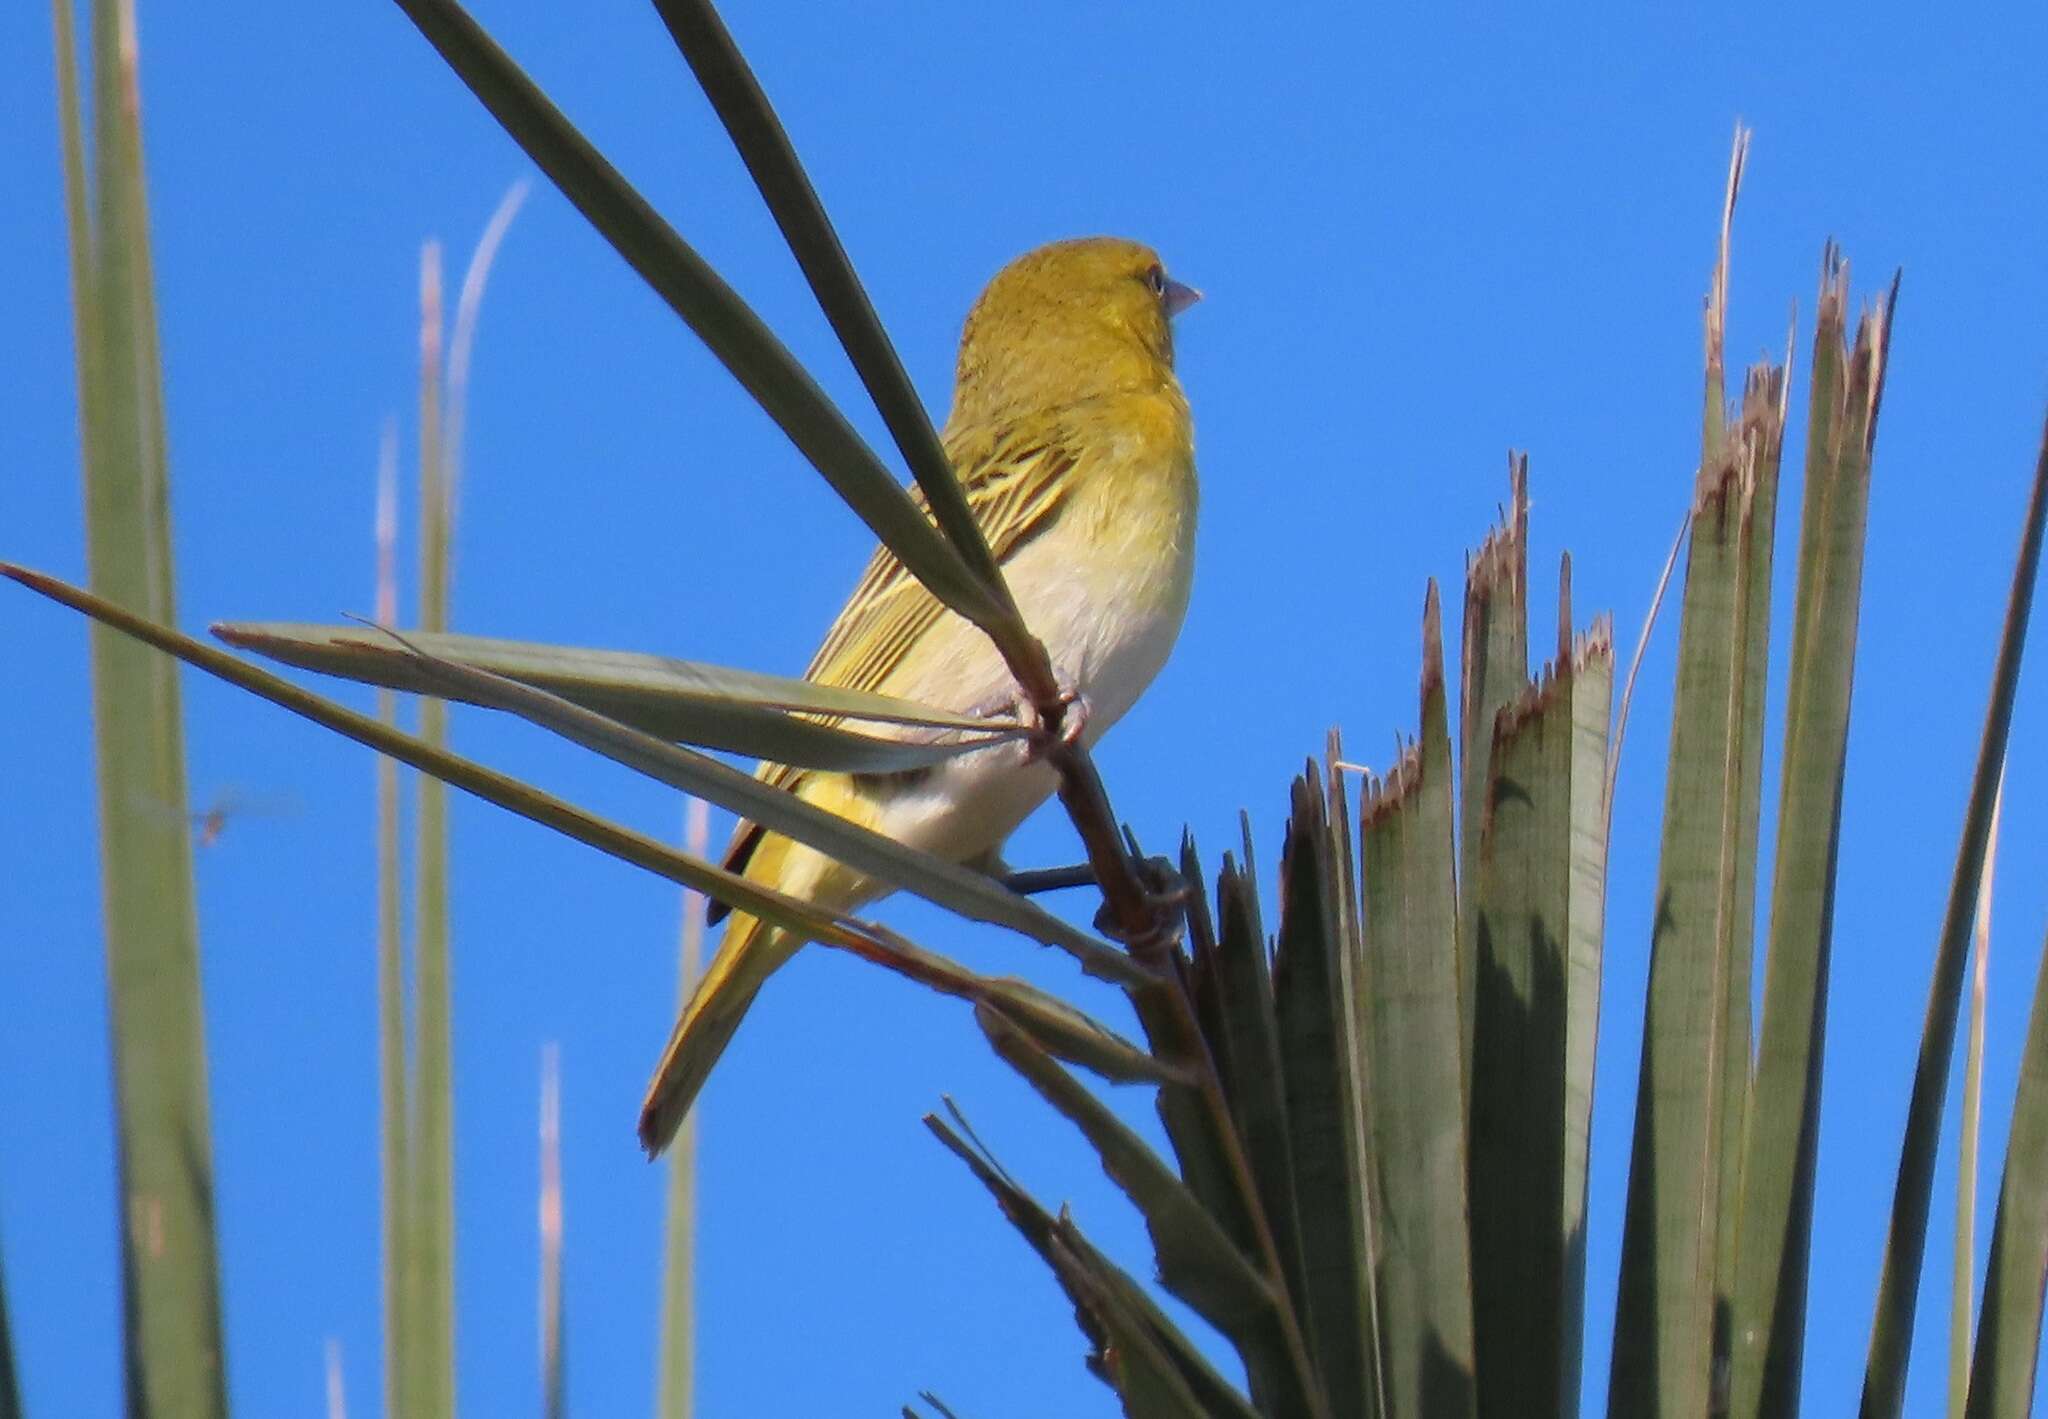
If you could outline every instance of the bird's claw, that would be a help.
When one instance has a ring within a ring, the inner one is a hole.
[[[1062,692],[1060,699],[1063,709],[1061,721],[1060,739],[1069,749],[1079,747],[1090,715],[1091,703],[1084,693],[1073,690]]]
[[[1061,691],[1058,700],[1061,710],[1057,739],[1060,744],[1070,750],[1080,745],[1089,718],[1090,702],[1085,693],[1074,689]],[[1034,761],[1043,757],[1047,751],[1052,737],[1043,729],[1043,720],[1035,704],[1027,700],[1020,703],[1018,714],[1028,728],[1030,736],[1026,759]]]

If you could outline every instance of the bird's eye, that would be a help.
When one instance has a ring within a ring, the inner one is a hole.
[[[1156,264],[1148,269],[1143,278],[1148,289],[1157,297],[1163,297],[1166,291],[1167,281],[1162,267]]]

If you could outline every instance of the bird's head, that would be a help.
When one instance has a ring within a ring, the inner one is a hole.
[[[1168,277],[1156,252],[1141,243],[1098,236],[1043,245],[1011,262],[992,279],[967,316],[959,354],[954,412],[996,415],[1012,409],[1049,409],[1104,395],[1158,390],[1173,381],[1172,318],[1200,298],[1199,292]]]

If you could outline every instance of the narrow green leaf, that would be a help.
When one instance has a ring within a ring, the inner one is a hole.
[[[834,330],[922,490],[936,522],[975,575],[998,596],[1008,616],[1016,618],[1014,603],[930,420],[773,108],[709,0],[654,0],[656,8],[725,127]]]
[[[2048,516],[2048,430],[2044,438],[2025,517],[1959,849],[1941,931],[1901,1155],[1862,1399],[1863,1419],[1883,1419],[1900,1414],[1933,1175],[1962,980],[2000,766],[2005,759],[2018,676]],[[1983,1354],[1985,1324],[1980,1321],[1979,1356]]]
[[[1111,1333],[1124,1354],[1110,1354],[1108,1363],[1130,1374],[1135,1351],[1142,1351],[1142,1364],[1152,1375],[1169,1376],[1188,1391],[1210,1419],[1257,1419],[1258,1411],[1213,1368],[1197,1346],[1163,1314],[1138,1282],[1090,1244],[1068,1216],[1060,1217],[1055,1236],[1056,1247],[1079,1263],[1085,1283],[1093,1283]],[[1137,1400],[1143,1389],[1132,1384],[1126,1413],[1149,1416],[1160,1411]]]
[[[1190,837],[1184,844],[1183,877],[1190,885],[1186,913],[1194,950],[1189,985],[1201,1034],[1222,1089],[1230,1127],[1270,1242],[1273,1270],[1267,1282],[1284,1299],[1302,1348],[1303,1365],[1296,1369],[1289,1355],[1269,1351],[1251,1357],[1246,1376],[1255,1406],[1268,1413],[1300,1410],[1314,1346],[1306,1304],[1307,1288],[1295,1209],[1293,1179],[1264,942],[1258,931],[1255,887],[1226,854],[1217,885],[1224,932],[1220,940],[1200,892],[1201,868]],[[1198,1192],[1207,1206],[1231,1209],[1241,1230],[1233,1234],[1249,1254],[1266,1247],[1227,1167],[1216,1182],[1227,1190],[1218,1202]]]
[[[1308,1290],[1296,1203],[1296,1186],[1266,944],[1258,921],[1255,883],[1226,856],[1217,884],[1217,918],[1221,925],[1215,948],[1216,985],[1224,1050],[1233,1065],[1227,1084],[1232,1112],[1257,1184],[1261,1204],[1273,1232],[1289,1296],[1304,1327],[1312,1353],[1322,1356],[1307,1306]],[[1255,1376],[1254,1398],[1262,1398]]]
[[[908,847],[697,752],[661,740],[553,695],[501,676],[422,656],[418,661],[421,675],[472,702],[512,712],[606,757],[688,793],[696,794],[895,886],[915,893],[969,918],[1005,926],[1070,953],[1091,975],[1125,984],[1149,983],[1151,974],[1113,946],[1071,926],[985,874]]]
[[[1472,955],[1476,941],[1476,900],[1470,865],[1477,860],[1493,722],[1500,709],[1519,695],[1528,678],[1527,625],[1527,456],[1510,454],[1510,498],[1501,523],[1467,560],[1461,652],[1460,722],[1461,748],[1459,759],[1461,785],[1458,968],[1460,982],[1462,1054],[1468,1076],[1473,1047],[1476,971]]]
[[[1701,467],[1694,494],[1640,1079],[1618,1295],[1609,1402],[1612,1416],[1695,1415],[1708,1411],[1718,1346],[1726,1344],[1726,1313],[1716,1294],[1723,1211],[1724,1151],[1731,1050],[1747,1062],[1748,1040],[1730,1040],[1731,995],[1746,992],[1747,933],[1754,902],[1739,900],[1754,871],[1736,864],[1737,845],[1754,841],[1754,790],[1744,777],[1758,760],[1745,744],[1748,669],[1760,664],[1749,639],[1767,634],[1767,609],[1753,606],[1755,540],[1772,534],[1759,519],[1760,434],[1752,429],[1727,441],[1720,463]]]
[[[1818,312],[1795,615],[1762,1012],[1741,1160],[1740,1225],[1732,1292],[1730,1413],[1738,1418],[1796,1415],[1801,1368],[1836,866],[1875,422],[1890,322],[1890,302],[1861,324],[1853,353],[1845,348],[1846,267],[1828,271]],[[1752,378],[1743,436],[1757,438],[1758,471],[1775,473],[1782,424],[1767,413],[1779,397]],[[1737,882],[1736,923],[1745,940],[1753,914],[1753,875]],[[1737,863],[1754,859],[1754,817],[1738,823]],[[1768,564],[1753,569],[1745,598],[1752,604],[1770,578]],[[1745,764],[1745,791],[1751,790],[1754,759]],[[1760,646],[1749,673],[1762,674]],[[1733,987],[1748,995],[1747,974]],[[1756,708],[1745,734],[1761,724]],[[1776,479],[1759,479],[1760,494]]]
[[[414,886],[415,1001],[408,1161],[413,1180],[408,1242],[413,1291],[409,1321],[417,1334],[415,1411],[428,1416],[453,1416],[455,1406],[452,1015],[448,841],[445,790],[440,780],[425,775],[417,780]],[[440,397],[442,322],[440,248],[430,241],[422,250],[421,277],[419,488],[420,624],[429,634],[446,630],[452,533],[442,459]],[[419,738],[436,749],[445,746],[447,705],[429,697],[419,705]]]
[[[1373,1136],[1375,1092],[1371,1059],[1371,1029],[1362,1007],[1371,987],[1372,963],[1365,949],[1359,871],[1361,856],[1352,828],[1350,803],[1352,791],[1347,776],[1340,732],[1333,726],[1327,733],[1322,779],[1325,814],[1326,889],[1338,967],[1337,1010],[1349,1018],[1345,1060],[1353,1106],[1350,1117],[1352,1157],[1359,1182],[1353,1190],[1353,1221],[1364,1326],[1357,1343],[1367,1405],[1359,1419],[1383,1419],[1388,1407],[1384,1369],[1386,1347],[1375,1280],[1379,1251],[1375,1220]],[[1306,1320],[1304,1300],[1295,1309]],[[1299,1296],[1307,1296],[1305,1278]]]
[[[105,630],[92,634],[94,720],[99,792],[102,886],[117,1119],[125,1361],[131,1414],[219,1416],[225,1407],[198,932],[191,874],[180,688],[174,666]],[[140,128],[138,62],[131,0],[96,0],[92,10],[93,144],[88,173],[71,4],[56,0],[54,14],[66,204],[70,233],[90,582],[100,596],[154,620],[174,618],[173,577],[162,393]]]
[[[455,0],[396,0],[402,10],[510,135],[645,281],[674,309],[838,493],[915,576],[952,610],[983,627],[1014,627],[1015,617],[910,498],[807,373],[746,304],[617,172]]]
[[[1191,831],[1184,828],[1179,869],[1184,888],[1183,923],[1189,949],[1188,989],[1200,1033],[1207,1047],[1213,1067],[1236,1116],[1235,1095],[1239,1073],[1225,1021],[1216,926],[1201,886],[1205,877]]]
[[[186,663],[475,796],[657,876],[700,891],[732,907],[823,944],[839,946],[872,938],[876,928],[855,918],[834,913],[683,854],[655,840],[585,812],[560,799],[313,694],[170,628],[157,624],[67,583],[13,564],[0,562],[0,574]]]
[[[429,656],[514,679],[661,738],[809,768],[856,773],[890,773],[928,767],[981,747],[1023,736],[1024,726],[931,710],[908,701],[821,686],[804,681],[637,653],[578,649],[462,635],[408,631],[405,639]],[[433,693],[431,677],[422,674],[417,659],[379,630],[356,627],[235,623],[211,628],[225,642],[294,666],[402,691]],[[932,731],[913,740],[880,737],[818,722],[817,716],[885,722]]]
[[[2048,946],[2044,946],[2030,1017],[1994,1228],[1969,1383],[1967,1419],[2025,1419],[2032,1412],[2043,1320],[2044,1284],[2048,1284]]]
[[[1964,1419],[1968,1398],[1975,1304],[1976,1220],[1980,1173],[1983,1051],[1985,1043],[1994,866],[1997,859],[2004,777],[2001,769],[1999,790],[1995,793],[1984,868],[1979,884],[1975,915],[1961,1113],[1957,1151],[1956,1220],[1952,1246],[1950,1341],[1947,1410],[1952,1419]]]
[[[1143,1214],[1158,1262],[1162,1284],[1244,1347],[1268,1343],[1277,1301],[1254,1266],[1177,1176],[1143,1141],[1024,1032],[993,1008],[978,1004],[975,1017],[997,1053],[1082,1131],[1099,1155],[1104,1168]]]
[[[1088,1368],[1120,1395],[1126,1414],[1136,1419],[1185,1414],[1222,1419],[1249,1419],[1256,1413],[1151,1302],[1139,1286],[1092,1247],[1064,1214],[1056,1219],[1026,1193],[987,1154],[934,1115],[923,1120],[940,1142],[960,1158],[995,1198],[1008,1219],[1051,1268],[1075,1305],[1077,1322],[1093,1346]],[[948,1107],[970,1139],[973,1134],[948,1101]]]
[[[1181,998],[1179,981],[1157,981],[1130,989],[1130,1001],[1152,1056],[1188,1071],[1188,1083],[1170,1083],[1158,1091],[1159,1120],[1187,1186],[1247,1254],[1260,1250],[1260,1238],[1245,1188],[1250,1176],[1240,1171],[1236,1142],[1220,1079],[1208,1079],[1208,1048],[1191,1008]]]
[[[1053,995],[1017,978],[982,976],[945,957],[916,946],[890,932],[876,929],[870,939],[836,944],[842,949],[938,991],[992,1010],[1053,1056],[1085,1067],[1114,1083],[1188,1083],[1185,1071],[1149,1055],[1105,1025]]]
[[[1306,776],[1296,778],[1281,868],[1282,919],[1273,970],[1276,1030],[1289,1129],[1306,1294],[1301,1306],[1321,1347],[1316,1363],[1332,1415],[1367,1414],[1373,1362],[1365,1347],[1371,1278],[1365,1265],[1366,1176],[1358,1121],[1364,1087],[1353,1066],[1360,1056],[1326,885],[1328,836],[1322,796]]]
[[[1369,1048],[1374,1224],[1380,1248],[1374,1263],[1387,1411],[1391,1415],[1469,1416],[1474,1413],[1474,1272],[1467,1189],[1467,1088],[1462,1050],[1452,765],[1445,690],[1439,593],[1432,579],[1424,608],[1419,741],[1406,747],[1387,778],[1366,781],[1360,807],[1365,975],[1353,1005]],[[1486,1047],[1483,997],[1476,1047]]]

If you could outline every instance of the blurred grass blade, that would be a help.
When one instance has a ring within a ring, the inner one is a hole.
[[[1974,1271],[1981,1122],[1983,1052],[1985,1032],[1994,868],[1998,850],[2004,776],[2001,766],[1999,787],[1994,796],[1991,823],[1983,871],[1979,883],[1974,925],[1970,1001],[1957,1158],[1957,1217],[1952,1249],[1951,1317],[1948,1410],[1953,1419],[1963,1419],[1968,1399],[1975,1293]]]
[[[913,574],[947,606],[980,626],[1018,628],[1017,617],[928,519],[807,373],[746,304],[612,167],[455,0],[396,0],[399,6],[494,117],[640,276],[674,309],[838,493]]]
[[[2048,1282],[2048,944],[2044,946],[2028,1028],[1991,1245],[1970,1378],[1967,1419],[2025,1419],[2032,1411],[2043,1319],[2044,1282]]]
[[[1247,1350],[1269,1342],[1277,1301],[1254,1266],[1168,1166],[1104,1104],[998,1010],[978,1004],[975,1018],[997,1053],[1029,1081],[1052,1106],[1079,1127],[1099,1156],[1104,1169],[1142,1213],[1152,1240],[1162,1284]]]
[[[438,778],[418,778],[414,886],[415,1010],[409,1160],[413,1185],[409,1238],[413,1292],[409,1321],[418,1335],[415,1411],[424,1415],[447,1416],[455,1412],[454,1342],[452,997],[448,897],[449,864],[445,790]],[[419,519],[419,622],[426,632],[444,631],[448,618],[451,529],[441,442],[442,305],[440,247],[431,241],[422,249],[420,298]],[[429,697],[419,705],[419,738],[437,749],[446,744],[447,705]]]
[[[4,1268],[0,1268],[0,1419],[22,1419],[23,1411],[7,1301]]]
[[[1472,867],[1477,861],[1493,723],[1500,709],[1520,694],[1528,679],[1527,612],[1528,465],[1526,455],[1509,455],[1510,497],[1500,526],[1490,532],[1477,552],[1468,557],[1461,648],[1459,775],[1461,780],[1458,935],[1456,944],[1461,997],[1461,1056],[1465,1075],[1469,1077],[1474,1035],[1476,968],[1474,962],[1477,907]]]
[[[469,376],[482,300],[499,248],[527,196],[531,184],[522,177],[511,184],[492,213],[466,267],[449,336],[445,404],[441,426],[441,444],[445,491],[444,502],[451,520],[456,516],[462,490],[463,440],[467,419]]]
[[[1708,1409],[1727,1317],[1717,1284],[1725,1211],[1724,1186],[1731,1079],[1747,1079],[1747,1013],[1731,1006],[1734,995],[1746,996],[1754,870],[1738,861],[1738,848],[1755,840],[1758,797],[1749,710],[1762,703],[1747,681],[1763,661],[1753,642],[1768,635],[1767,581],[1756,576],[1773,529],[1761,515],[1775,505],[1761,502],[1778,400],[1761,400],[1758,419],[1725,442],[1718,462],[1701,466],[1694,491],[1640,1077],[1612,1352],[1609,1413],[1614,1416],[1703,1414]],[[1752,376],[1752,387],[1773,390],[1779,375],[1765,371]],[[1727,1061],[1731,1050],[1741,1058],[1740,1074]]]
[[[331,1337],[326,1342],[325,1348],[326,1370],[326,1419],[347,1419],[347,1408],[341,1345],[338,1339]]]
[[[1367,1256],[1368,1166],[1360,1122],[1366,1091],[1339,932],[1331,911],[1329,843],[1325,806],[1314,766],[1295,780],[1281,866],[1281,919],[1273,970],[1276,1030],[1285,1096],[1306,1289],[1296,1308],[1309,1314],[1308,1330],[1318,1339],[1316,1366],[1332,1416],[1367,1415],[1379,1365],[1368,1340],[1372,1282]]]
[[[968,918],[1003,925],[1074,955],[1091,974],[1128,985],[1150,982],[1151,974],[1113,946],[1071,926],[985,874],[904,845],[697,752],[662,741],[545,692],[486,672],[422,657],[420,672],[467,700],[512,712],[595,752],[685,792],[698,795],[899,888],[916,893]]]
[[[1862,1399],[1863,1419],[1887,1419],[1900,1414],[1939,1133],[1977,888],[1987,850],[1991,810],[2007,748],[2019,670],[2041,556],[2044,520],[2048,520],[2048,429],[2044,432],[1992,678],[1992,687],[1939,942],[1904,1137]],[[1982,1356],[1989,1327],[1980,1318],[1978,1352]]]
[[[637,653],[586,650],[444,633],[406,632],[406,639],[430,656],[519,680],[665,740],[689,743],[786,764],[841,772],[890,773],[928,767],[982,746],[1022,736],[1023,727],[927,710],[909,701],[813,686],[808,682]],[[239,623],[215,626],[214,633],[230,644],[299,667],[414,693],[439,693],[413,657],[376,629]],[[886,738],[816,721],[819,715],[907,724],[932,731],[913,740]]]
[[[539,1214],[538,1218],[540,1258],[539,1311],[541,1406],[542,1419],[564,1419],[566,1408],[563,1291],[563,1205],[560,1132],[560,1048],[552,1041],[543,1048],[539,1135],[540,1169]]]
[[[407,1276],[410,1263],[408,1205],[414,1186],[410,1164],[410,1071],[405,1018],[398,763],[381,754],[375,761],[377,897],[376,967],[379,1029],[379,1057],[385,1414],[400,1415],[412,1391],[418,1337],[409,1321]],[[388,421],[380,444],[375,529],[376,563],[375,603],[380,620],[397,616],[397,431]],[[381,689],[377,697],[377,720],[395,731],[397,723],[396,695]]]
[[[1761,1021],[1740,1171],[1740,1235],[1732,1288],[1731,1413],[1738,1417],[1796,1415],[1802,1358],[1835,879],[1873,447],[1896,283],[1884,306],[1860,321],[1853,352],[1846,345],[1847,270],[1836,258],[1825,273],[1818,311],[1798,577]],[[1744,438],[1778,397],[1752,379],[1743,426]],[[1759,471],[1775,471],[1781,429],[1766,424],[1757,456]],[[1754,824],[1746,822],[1738,863],[1754,856]],[[1736,904],[1744,928],[1753,912],[1753,885]],[[1753,574],[1751,597],[1769,580],[1767,563]],[[1750,672],[1761,675],[1760,649]]]
[[[729,906],[824,944],[848,946],[874,939],[874,928],[852,917],[830,912],[679,852],[651,838],[585,812],[560,799],[309,692],[168,627],[161,626],[67,583],[10,563],[0,562],[0,575],[328,729],[569,838],[677,884],[699,890]]]
[[[1388,1414],[1455,1417],[1474,1414],[1474,1236],[1468,1227],[1465,1063],[1461,1051],[1452,773],[1438,590],[1432,579],[1425,600],[1419,741],[1407,747],[1386,779],[1366,782],[1359,812],[1362,854],[1364,958],[1371,972],[1357,990],[1358,1030],[1369,1043],[1374,1219],[1377,1235],[1400,1240],[1377,1259],[1377,1304],[1383,1344]]]
[[[127,1405],[131,1414],[203,1418],[226,1413],[198,935],[191,870],[180,689],[175,666],[105,629],[91,635],[102,879],[117,1121]],[[56,0],[53,5],[66,207],[69,225],[90,583],[105,599],[158,622],[175,619],[162,392],[141,143],[136,18],[131,0],[97,0],[92,8],[93,148],[88,171],[72,5]]]
[[[655,0],[655,6],[725,127],[834,330],[924,494],[937,522],[970,569],[1016,613],[1010,595],[930,420],[773,108],[709,0]]]
[[[680,1124],[667,1152],[668,1181],[664,1231],[664,1256],[655,1419],[689,1419],[694,1411],[695,1337],[696,1163],[696,1123],[694,1110]],[[700,974],[706,903],[701,893],[686,890],[682,896],[678,981],[678,1011],[687,1005]],[[704,858],[709,848],[709,811],[704,799],[689,798],[683,848],[690,857]]]

